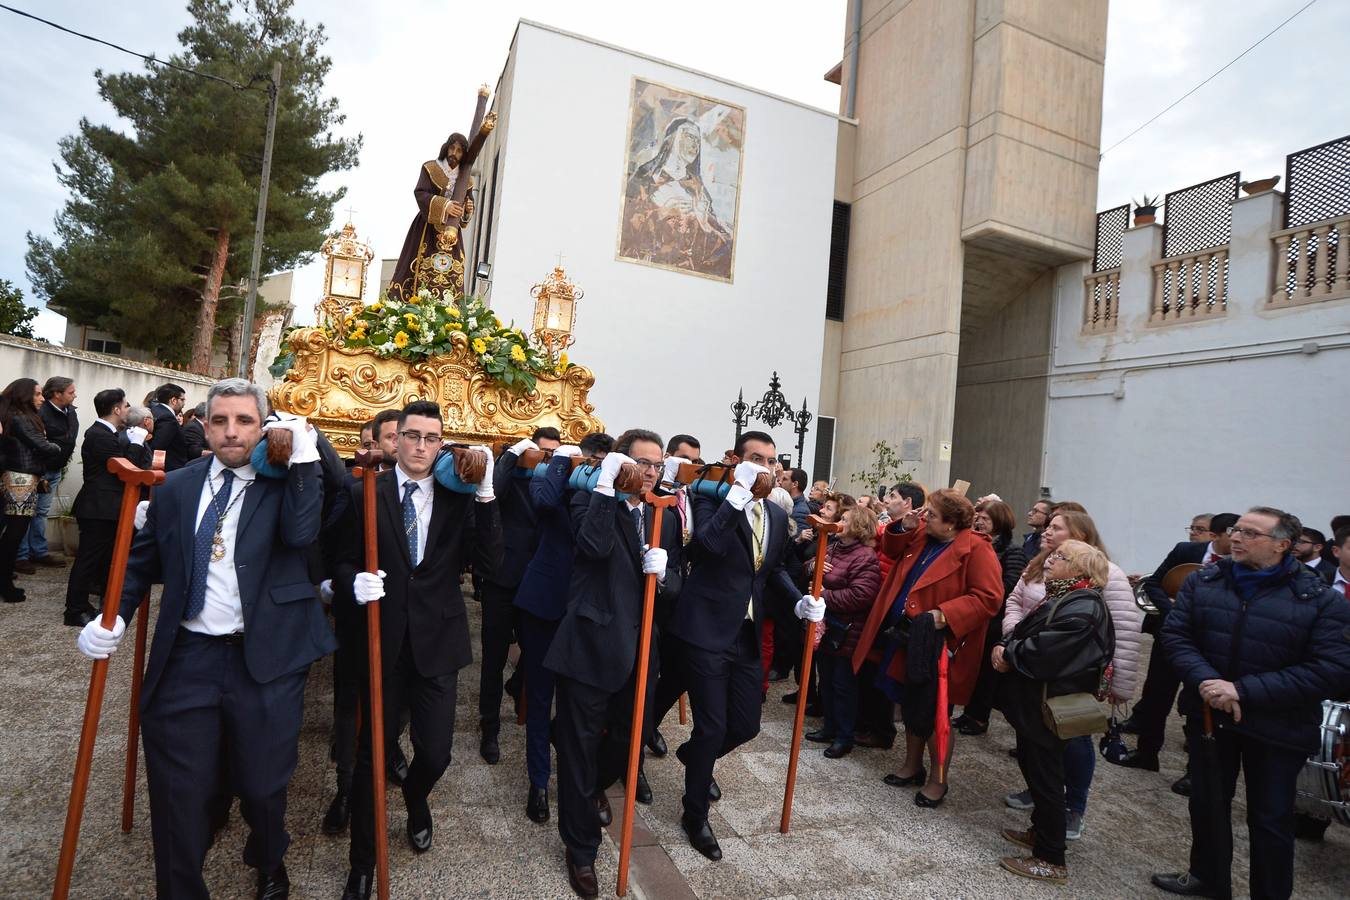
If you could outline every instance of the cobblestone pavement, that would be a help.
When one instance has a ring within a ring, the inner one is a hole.
[[[709,863],[688,846],[678,825],[683,770],[673,756],[647,762],[656,803],[638,811],[630,896],[652,898],[720,898],[1061,897],[1128,898],[1164,896],[1147,885],[1150,871],[1185,869],[1189,839],[1185,801],[1167,790],[1182,768],[1179,721],[1172,724],[1161,774],[1134,772],[1099,761],[1083,839],[1070,844],[1068,887],[1034,884],[999,870],[997,859],[1016,850],[998,836],[1002,826],[1025,827],[1026,815],[1005,808],[1002,796],[1023,786],[1008,751],[1013,734],[1000,720],[986,736],[958,740],[949,799],[939,811],[914,807],[910,791],[887,788],[880,779],[899,765],[898,752],[860,749],[840,761],[823,758],[820,745],[808,744],[802,755],[791,834],[777,833],[792,708],[777,701],[788,685],[772,685],[761,736],[717,766],[724,799],[713,807],[712,825],[726,854],[720,863]],[[73,649],[77,630],[59,625],[65,569],[23,579],[30,600],[0,607],[5,639],[0,646],[0,828],[0,895],[18,898],[50,897],[90,667]],[[389,794],[392,896],[396,898],[569,898],[555,818],[542,827],[526,819],[523,731],[510,720],[503,726],[501,763],[488,767],[476,753],[477,668],[461,673],[455,760],[431,799],[436,828],[433,851],[416,857],[406,844],[401,797]],[[135,828],[125,836],[119,826],[132,645],[130,636],[112,662],[71,896],[80,899],[153,897],[153,874],[143,767],[140,775]],[[298,768],[290,790],[288,866],[296,899],[339,897],[346,874],[346,837],[325,837],[318,828],[334,787],[328,747],[332,667],[327,659],[312,669]],[[1298,842],[1297,897],[1350,896],[1350,828],[1333,826],[1322,843]],[[254,874],[240,862],[246,831],[237,809],[208,860],[206,876],[214,898],[252,898]],[[611,891],[616,873],[620,794],[613,792],[616,817],[597,864],[602,887]],[[1236,827],[1235,888],[1246,892],[1246,831]],[[672,750],[688,732],[672,715],[662,728]]]

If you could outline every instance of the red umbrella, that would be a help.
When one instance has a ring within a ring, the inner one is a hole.
[[[936,756],[935,765],[938,783],[946,785],[946,761],[950,738],[950,724],[948,706],[948,656],[945,641],[939,641],[937,698],[937,707],[935,717],[935,733]]]

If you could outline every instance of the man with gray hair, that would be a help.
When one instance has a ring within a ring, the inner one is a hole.
[[[1219,559],[1187,577],[1161,630],[1162,648],[1182,682],[1181,705],[1195,778],[1189,800],[1192,838],[1188,871],[1152,875],[1152,883],[1164,891],[1187,895],[1221,897],[1231,896],[1231,806],[1239,770],[1244,771],[1250,850],[1250,892],[1253,897],[1286,898],[1292,895],[1294,870],[1293,818],[1298,776],[1308,756],[1320,747],[1323,699],[1345,696],[1350,688],[1350,604],[1290,552],[1303,527],[1295,516],[1272,507],[1253,507],[1230,528],[1232,557]],[[1202,711],[1211,720],[1218,772],[1216,798],[1213,780],[1199,776],[1200,766],[1212,765],[1203,749]]]
[[[153,432],[153,418],[148,408],[144,406],[132,406],[127,409],[125,420],[125,427],[129,429],[134,428],[141,428],[149,432]]]
[[[321,529],[323,489],[316,432],[300,417],[265,423],[267,412],[266,392],[242,379],[226,379],[208,392],[206,431],[215,455],[211,461],[171,471],[156,492],[130,552],[116,625],[109,631],[96,619],[84,627],[77,644],[82,654],[103,659],[115,650],[145,591],[162,581],[163,590],[141,696],[142,731],[149,785],[157,896],[202,899],[209,896],[200,870],[212,840],[210,812],[221,768],[227,770],[251,834],[244,848],[244,861],[257,869],[257,898],[279,900],[290,892],[283,859],[290,839],[285,829],[286,791],[297,761],[305,682],[310,664],[337,646],[307,572],[306,553]],[[263,477],[250,465],[251,453],[268,431],[289,430],[294,448],[282,478]]]

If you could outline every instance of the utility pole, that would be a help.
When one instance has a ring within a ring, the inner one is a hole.
[[[270,98],[260,185],[260,191],[252,252],[249,287],[245,306],[240,357],[238,367],[238,377],[249,379],[248,366],[251,354],[266,212],[281,75],[281,62],[274,63],[269,88]]]

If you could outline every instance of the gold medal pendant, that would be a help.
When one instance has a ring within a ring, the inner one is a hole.
[[[225,548],[223,538],[220,533],[216,533],[212,538],[211,563],[219,562],[223,560],[225,556]]]

